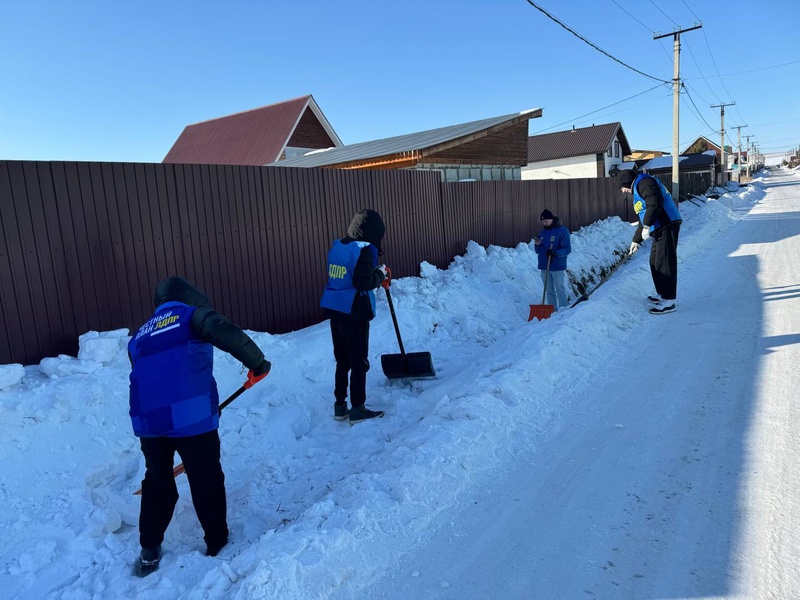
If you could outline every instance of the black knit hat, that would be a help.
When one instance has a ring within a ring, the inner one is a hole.
[[[554,219],[554,216],[552,212],[547,209],[546,209],[541,213],[540,218],[540,222],[541,220],[550,219]]]
[[[637,176],[636,171],[631,169],[626,169],[624,170],[620,170],[616,176],[617,187],[622,188],[630,188]]]

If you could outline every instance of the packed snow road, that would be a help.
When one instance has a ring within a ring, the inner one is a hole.
[[[586,303],[614,302],[623,310],[641,305],[630,325],[627,345],[590,378],[561,383],[561,394],[573,400],[558,429],[529,453],[510,458],[505,473],[484,473],[477,494],[461,497],[458,509],[448,513],[370,589],[360,591],[357,597],[390,599],[565,598],[800,598],[800,466],[800,417],[797,406],[800,350],[800,178],[781,171],[767,179],[767,197],[746,211],[736,225],[708,239],[704,250],[681,257],[677,313],[650,317],[643,299],[648,290],[647,256],[637,256]],[[339,598],[352,593],[342,588]]]

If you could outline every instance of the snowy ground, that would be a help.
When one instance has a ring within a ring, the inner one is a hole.
[[[393,297],[407,351],[430,351],[439,376],[431,381],[388,382],[380,372],[380,354],[398,352],[388,309],[373,322],[368,404],[387,411],[386,418],[352,427],[332,419],[333,353],[326,323],[287,335],[252,334],[274,366],[271,375],[225,410],[221,422],[232,543],[217,559],[202,556],[204,546],[183,475],[179,480],[181,498],[166,537],[160,572],[141,580],[130,575],[138,547],[138,496],[144,464],[128,420],[125,331],[87,335],[79,358],[49,358],[37,367],[0,367],[0,502],[0,598],[502,598],[800,598],[797,481],[796,365],[798,361],[800,176],[781,169],[715,201],[682,204],[678,313],[650,317],[642,298],[651,291],[646,245],[586,302],[541,322],[526,323],[528,305],[541,300],[541,284],[531,244],[509,249],[473,245],[444,272],[423,264],[420,277],[394,281]],[[595,281],[621,258],[630,243],[631,225],[612,218],[573,233],[572,277]],[[222,395],[239,387],[245,374],[232,358],[218,353],[215,371]]]

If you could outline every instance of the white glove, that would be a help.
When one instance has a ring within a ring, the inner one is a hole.
[[[642,234],[642,240],[644,241],[650,238],[650,228],[646,226],[643,226]]]
[[[385,279],[387,277],[388,271],[386,265],[382,264],[377,267],[377,270],[381,271]]]
[[[636,243],[637,242],[632,242],[630,247],[629,250],[629,255],[633,255],[635,252],[639,250],[640,244]]]

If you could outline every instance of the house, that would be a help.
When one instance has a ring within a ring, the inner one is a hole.
[[[484,180],[520,180],[520,167],[527,163],[528,120],[542,116],[542,109],[531,109],[520,112],[436,129],[316,151],[297,157],[274,163],[269,166],[337,168],[335,169],[407,169],[440,171],[443,181],[456,181],[465,179]]]
[[[703,136],[700,136],[690,144],[681,154],[684,155],[700,153],[713,150],[717,156],[717,164],[721,163],[721,156],[720,145]],[[733,153],[731,146],[725,146],[726,160],[729,169],[733,159],[730,158]]]
[[[612,166],[620,164],[625,156],[632,152],[620,122],[611,123],[546,134],[532,136],[528,138],[528,156],[527,165],[522,168],[522,179],[606,178]]]
[[[259,166],[302,155],[316,149],[343,146],[341,141],[311,95],[306,95],[298,98],[193,124],[186,126],[162,162],[169,163],[248,165]]]
[[[683,154],[678,157],[679,161],[678,168],[680,173],[707,172],[713,173],[715,167],[718,161],[716,152],[709,150],[701,153]],[[640,171],[652,175],[661,174],[671,174],[672,170],[672,156],[665,156],[652,159],[637,169]]]

